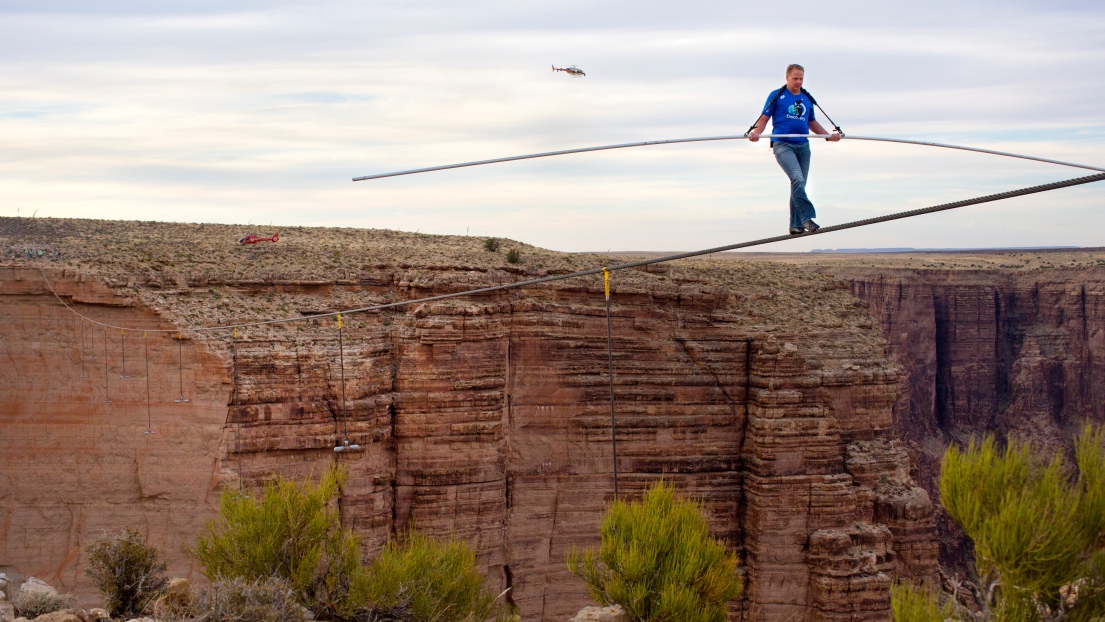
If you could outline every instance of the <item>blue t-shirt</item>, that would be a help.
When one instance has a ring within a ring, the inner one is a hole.
[[[772,118],[772,134],[809,134],[809,123],[815,120],[813,104],[805,93],[793,94],[783,86],[781,94],[774,104],[774,110],[769,109],[768,104],[777,91],[772,91],[767,100],[762,114]],[[772,142],[786,142],[798,144],[808,144],[808,138],[785,138],[783,139],[773,139]]]

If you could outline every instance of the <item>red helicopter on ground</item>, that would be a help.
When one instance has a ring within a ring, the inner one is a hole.
[[[242,237],[237,241],[241,244],[246,245],[252,245],[261,242],[278,242],[279,238],[279,233],[275,233],[270,237],[260,237],[258,234],[252,233]]]
[[[578,67],[574,65],[572,65],[566,68],[558,68],[552,65],[552,72],[563,72],[567,73],[572,77],[583,77],[587,74]]]

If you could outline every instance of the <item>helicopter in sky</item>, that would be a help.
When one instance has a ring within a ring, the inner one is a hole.
[[[583,77],[587,74],[574,64],[566,68],[558,68],[552,65],[552,72],[563,72],[568,73],[570,77]]]

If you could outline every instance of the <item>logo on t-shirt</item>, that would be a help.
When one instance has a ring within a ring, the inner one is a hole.
[[[787,109],[788,117],[797,119],[801,119],[805,117],[807,109],[802,100],[800,99],[790,105]]]

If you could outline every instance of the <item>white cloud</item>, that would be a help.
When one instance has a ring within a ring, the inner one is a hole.
[[[961,143],[1087,163],[1105,164],[1096,77],[1105,66],[1105,9],[1094,4],[974,3],[789,3],[784,14],[778,5],[701,2],[559,2],[549,6],[484,0],[471,3],[347,2],[320,3],[200,2],[169,8],[162,3],[0,2],[0,214],[24,210],[55,216],[370,226],[507,236],[558,249],[692,249],[779,233],[786,225],[786,181],[763,144],[728,143],[646,148],[539,160],[353,184],[355,175],[587,145],[744,132],[788,62],[804,62],[809,88],[848,132]],[[848,143],[816,146],[810,191],[826,224],[1078,175],[1045,165],[913,147]],[[1090,186],[964,212],[816,241],[823,246],[969,246],[1104,243],[1091,223],[1104,191]],[[574,80],[548,70],[549,63],[585,65],[588,77]]]

